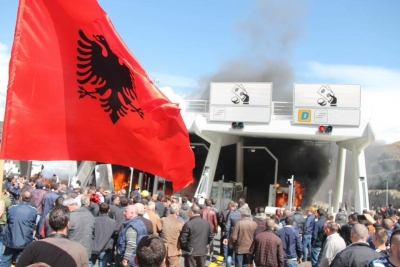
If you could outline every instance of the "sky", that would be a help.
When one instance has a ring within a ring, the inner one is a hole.
[[[371,123],[377,139],[389,143],[400,140],[400,123],[396,115],[400,113],[398,102],[400,98],[400,54],[398,49],[400,41],[400,1],[391,0],[378,2],[369,0],[307,1],[230,0],[178,1],[174,0],[164,1],[99,0],[100,4],[110,17],[116,29],[130,50],[146,70],[149,75],[174,103],[184,99],[208,99],[207,89],[211,81],[235,81],[274,82],[273,100],[292,101],[293,83],[361,84],[363,110],[367,110],[371,117]],[[13,38],[18,1],[14,0],[0,1],[0,118],[3,118],[8,75],[8,64]]]

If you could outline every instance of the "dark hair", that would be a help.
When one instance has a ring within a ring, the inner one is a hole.
[[[166,255],[166,250],[165,245],[163,241],[160,237],[153,235],[145,235],[139,242],[137,246],[136,253],[137,258],[139,266],[154,267],[160,267],[162,264]]]
[[[352,220],[354,222],[358,221],[358,213],[355,212],[355,213],[349,215],[348,217],[349,221]]]
[[[59,184],[55,183],[52,184],[52,189],[57,190],[58,190],[59,186]]]
[[[68,207],[64,206],[56,206],[50,210],[49,217],[49,223],[51,228],[55,231],[61,230],[67,227],[70,215],[70,213]]]
[[[148,200],[146,199],[142,199],[138,202],[144,205],[145,206],[149,205],[148,204]]]
[[[109,210],[109,205],[106,203],[104,202],[99,205],[99,210],[100,214],[107,214]]]
[[[211,200],[210,199],[206,199],[205,201],[205,205],[208,207],[212,206],[211,205]]]
[[[326,212],[322,209],[320,207],[317,211],[317,213],[321,216],[323,216],[325,213]]]
[[[296,211],[299,212],[303,211],[302,210],[300,206],[298,206],[297,208],[296,206]]]
[[[191,210],[193,214],[199,214],[200,212],[200,208],[196,205],[192,205]]]
[[[213,206],[214,205],[217,203],[217,199],[215,198],[211,198],[211,202]]]
[[[128,205],[128,201],[127,197],[123,196],[120,196],[120,203],[121,207],[124,207]]]
[[[62,197],[58,197],[55,201],[54,205],[57,206],[63,206],[63,204],[64,198]]]
[[[187,203],[188,200],[187,197],[182,197],[181,201],[183,202],[181,203]]]
[[[294,221],[294,218],[291,216],[289,216],[285,218],[285,221],[286,225],[293,225]]]
[[[116,199],[120,196],[113,194],[111,197],[111,202],[113,203],[115,199]]]

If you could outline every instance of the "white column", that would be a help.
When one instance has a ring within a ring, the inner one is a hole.
[[[245,182],[244,181],[244,170],[243,165],[244,167],[243,144],[243,139],[241,139],[236,145],[236,182],[241,183]]]
[[[216,142],[210,145],[210,147],[205,164],[205,166],[208,166],[209,168],[208,178],[206,182],[205,180],[205,185],[206,195],[209,196],[211,192],[212,186],[213,183],[216,170],[220,152],[221,148],[221,138],[218,138]]]
[[[159,178],[158,176],[154,176],[154,181],[152,194],[158,193],[157,192],[158,188],[158,184]]]
[[[338,145],[337,171],[336,169],[336,183],[334,193],[334,202],[333,204],[334,208],[334,212],[338,212],[339,207],[339,203],[341,202],[343,197],[344,177],[345,171],[346,153],[346,149]]]
[[[355,212],[361,213],[363,209],[369,209],[369,204],[368,189],[366,173],[364,150],[358,151],[354,149],[353,153],[354,175],[354,180],[356,185],[355,200]]]

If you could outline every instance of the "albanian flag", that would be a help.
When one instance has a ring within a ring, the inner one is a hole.
[[[189,143],[188,134],[177,105],[170,102],[151,81],[143,68],[127,48],[114,29],[108,17],[95,0],[20,0],[9,71],[9,78],[1,152],[1,158],[25,160],[89,160],[122,165],[139,169],[165,178],[173,182],[173,190],[179,190],[192,181],[192,170],[194,166],[194,156]]]

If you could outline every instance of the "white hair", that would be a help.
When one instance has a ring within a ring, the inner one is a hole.
[[[68,206],[77,205],[77,203],[75,199],[70,197],[66,198],[63,202],[63,206]]]

